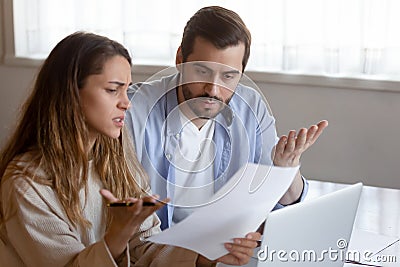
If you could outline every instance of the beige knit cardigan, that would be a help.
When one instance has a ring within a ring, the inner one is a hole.
[[[104,211],[106,207],[103,199],[99,192],[103,185],[98,177],[90,166],[89,183],[86,203],[84,203],[84,191],[81,192],[81,204],[84,208],[84,215],[92,224],[91,228],[74,227],[68,218],[55,193],[51,187],[34,182],[29,178],[17,174],[3,182],[1,193],[2,207],[6,215],[13,214],[0,228],[0,253],[1,265],[14,267],[25,266],[33,267],[60,266],[160,266],[195,266],[198,254],[182,248],[156,244],[146,241],[145,238],[159,232],[160,221],[155,214],[147,218],[141,226],[139,232],[131,239],[124,255],[116,262],[111,255],[104,240],[105,228],[105,220]]]

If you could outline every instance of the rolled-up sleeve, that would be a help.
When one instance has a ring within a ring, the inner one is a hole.
[[[299,198],[293,203],[289,204],[289,205],[301,202],[304,200],[308,192],[309,184],[307,180],[302,175],[301,177],[303,181],[303,189],[301,194]],[[283,205],[279,203],[277,203],[274,208],[274,210],[276,210],[284,207],[288,205]]]

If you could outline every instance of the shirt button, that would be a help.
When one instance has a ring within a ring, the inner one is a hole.
[[[166,157],[169,161],[172,157],[171,154],[166,154]]]
[[[180,139],[180,133],[178,133],[174,136],[178,139]]]

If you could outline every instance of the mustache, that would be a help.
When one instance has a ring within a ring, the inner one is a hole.
[[[216,96],[210,96],[209,94],[205,93],[205,94],[197,96],[196,98],[207,98],[217,100],[221,102],[222,102],[224,101],[220,98]]]

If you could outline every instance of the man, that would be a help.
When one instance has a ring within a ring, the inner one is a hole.
[[[302,128],[297,134],[295,130],[279,139],[276,134],[275,121],[261,95],[256,91],[239,83],[250,54],[251,35],[240,17],[234,12],[221,7],[212,6],[200,9],[188,22],[185,27],[181,44],[177,51],[176,66],[178,73],[166,76],[160,79],[132,86],[134,93],[131,99],[131,107],[127,113],[127,127],[132,131],[138,157],[149,175],[152,190],[163,197],[169,197],[172,203],[158,213],[164,229],[188,216],[194,208],[205,204],[216,191],[241,167],[248,162],[280,166],[299,166],[301,154],[314,143],[327,125],[327,121],[322,121],[308,129]],[[305,197],[308,185],[299,172],[288,190],[280,200],[276,208],[299,202]]]

